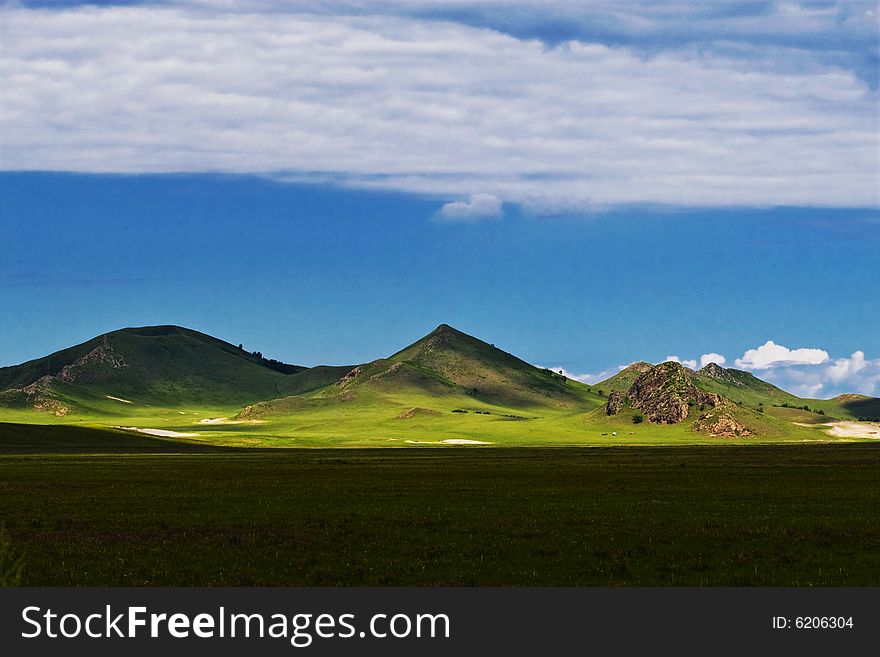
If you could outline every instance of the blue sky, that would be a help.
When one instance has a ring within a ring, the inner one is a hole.
[[[860,2],[659,3],[633,0],[594,3],[458,2],[296,3],[195,0],[167,3],[12,3],[3,10],[0,212],[0,365],[17,363],[122,326],[176,322],[294,363],[354,363],[389,354],[445,321],[532,361],[590,381],[636,359],[722,360],[806,395],[829,396],[847,389],[880,395],[880,217],[876,6]]]

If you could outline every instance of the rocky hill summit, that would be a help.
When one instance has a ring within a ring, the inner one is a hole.
[[[646,369],[637,377],[626,393],[618,391],[610,394],[606,410],[609,415],[615,415],[625,403],[642,412],[649,421],[661,424],[675,424],[688,417],[690,407],[696,404],[715,406],[721,402],[721,396],[702,391],[694,385],[689,374],[681,364],[669,361]]]
[[[705,391],[696,386],[690,373],[679,363],[668,361],[644,370],[635,380],[626,392],[616,390],[610,394],[606,406],[606,414],[617,415],[627,405],[641,412],[648,421],[658,424],[675,424],[687,419],[696,407],[700,414],[695,425],[695,429],[708,431],[711,435],[726,436],[743,436],[752,433],[730,413],[733,405],[719,394]]]
[[[698,371],[699,374],[734,385],[742,386],[743,382],[734,375],[735,370],[726,369],[714,362],[710,362]]]

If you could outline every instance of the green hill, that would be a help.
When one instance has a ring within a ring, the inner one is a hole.
[[[692,376],[696,385],[704,390],[719,394],[740,405],[770,413],[779,418],[809,424],[815,424],[834,419],[847,419],[851,420],[880,418],[880,399],[861,395],[847,394],[825,400],[798,397],[758,378],[749,372],[726,368],[710,363]]]
[[[486,404],[516,408],[535,408],[546,407],[574,410],[586,404],[592,407],[596,402],[595,396],[589,393],[587,386],[546,369],[540,369],[504,351],[442,323],[425,337],[385,359],[381,359],[354,369],[338,382],[337,388],[354,391],[368,387],[387,393],[398,393],[405,390],[417,391],[434,396],[464,396]]]
[[[192,330],[174,326],[157,326],[124,329],[108,333],[71,348],[15,366],[0,368],[0,402],[7,406],[30,407],[62,416],[72,412],[127,412],[131,406],[156,406],[171,407],[187,404],[241,405],[256,399],[277,396],[277,385],[290,374],[306,369],[265,359],[226,342]]]
[[[797,397],[756,377],[749,372],[721,367],[714,363],[710,363],[691,376],[697,386],[709,392],[720,394],[734,402],[753,407],[762,404],[769,407],[786,403],[793,404],[801,400]]]

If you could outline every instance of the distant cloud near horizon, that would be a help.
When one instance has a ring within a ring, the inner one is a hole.
[[[857,393],[872,396],[880,396],[880,358],[867,360],[863,351],[856,351],[848,358],[839,358],[816,364],[778,364],[767,369],[756,371],[756,375],[778,386],[802,396],[828,398],[843,393]]]
[[[448,219],[498,215],[502,203],[517,203],[536,215],[592,211],[623,204],[654,204],[689,207],[766,206],[878,207],[877,86],[865,71],[876,70],[876,7],[871,3],[706,3],[596,2],[586,13],[580,3],[496,2],[305,2],[182,0],[171,3],[116,6],[2,5],[3,41],[0,65],[4,89],[0,104],[4,169],[138,174],[193,172],[256,174],[280,180],[310,178],[348,186],[418,194],[446,204],[440,214]]]
[[[866,359],[863,351],[856,351],[848,358],[831,359],[826,350],[815,348],[802,348],[790,349],[770,340],[756,349],[750,349],[734,362],[738,368],[754,371],[755,375],[799,396],[828,398],[843,393],[858,393],[868,395],[880,395],[880,358],[872,360]]]
[[[596,373],[578,374],[574,373],[562,367],[557,366],[546,368],[559,373],[568,378],[589,385],[602,381],[616,374],[627,367],[626,365],[619,365]],[[538,365],[536,367],[544,368],[544,366]]]
[[[490,194],[472,194],[467,201],[458,201],[447,203],[440,209],[440,215],[447,220],[468,220],[494,218],[500,217],[502,213],[502,203],[498,198]]]

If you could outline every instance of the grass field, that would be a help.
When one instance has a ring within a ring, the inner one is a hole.
[[[300,450],[235,449],[185,445],[142,436],[59,427],[10,428],[0,426],[0,519],[15,551],[24,556],[23,585],[773,585],[828,586],[880,585],[880,444],[671,447],[492,448]]]

